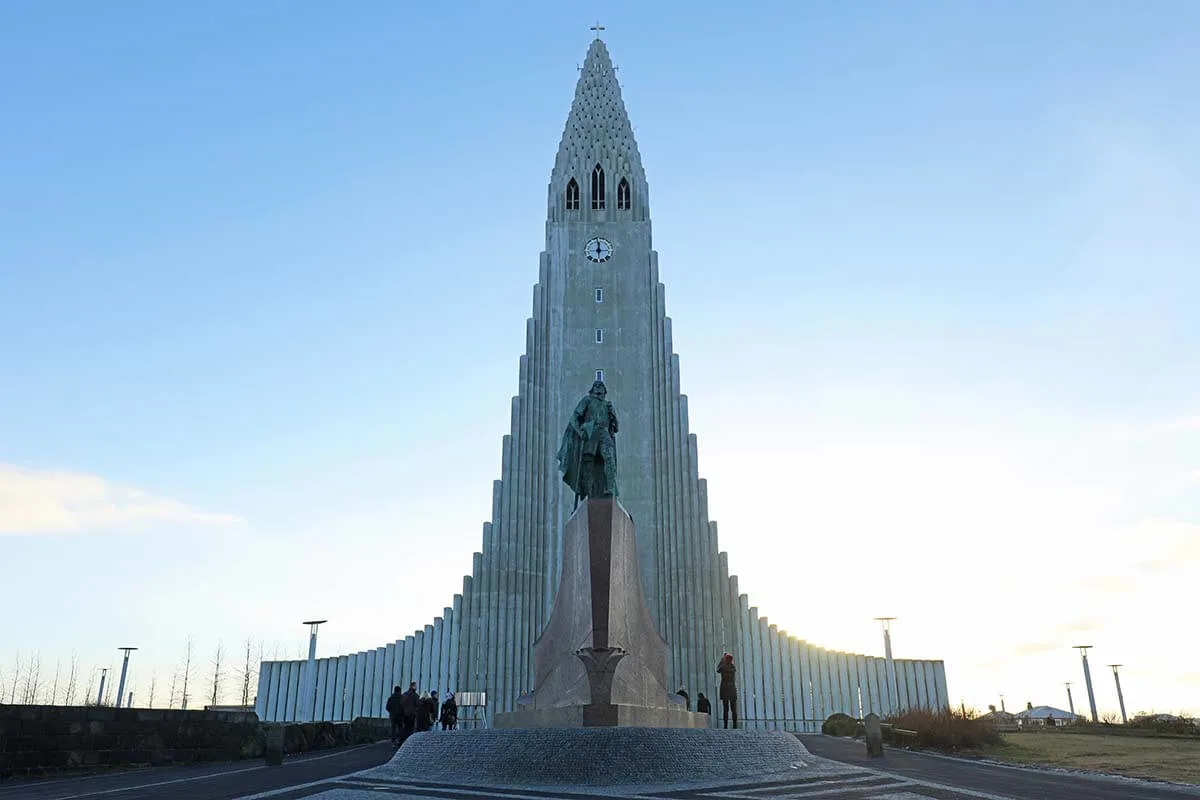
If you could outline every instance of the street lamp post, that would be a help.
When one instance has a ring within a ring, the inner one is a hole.
[[[126,683],[128,665],[131,651],[139,649],[135,647],[119,647],[118,650],[124,651],[124,655],[117,694],[115,703],[115,707],[120,708],[124,694],[124,690]]]
[[[1118,668],[1123,665],[1117,664],[1108,665],[1112,668],[1117,691],[1122,720],[1123,725],[1128,723],[1121,685],[1118,672]]]
[[[315,713],[315,661],[318,629],[319,625],[324,624],[328,620],[312,620],[301,623],[310,626],[310,641],[308,658],[305,667],[300,695],[301,702],[297,704],[297,721],[314,721]]]
[[[1091,715],[1093,723],[1098,723],[1098,717],[1087,654],[1087,650],[1093,646],[1087,645],[1081,646],[1073,646],[1073,649],[1080,650]]]
[[[103,667],[101,670],[102,673],[100,681],[96,704],[98,706],[102,705],[105,681],[108,669]]]
[[[886,670],[886,675],[889,686],[889,692],[894,699],[894,706],[888,711],[893,712],[900,711],[899,704],[899,693],[890,635],[890,623],[896,619],[895,617],[878,617],[874,620],[881,622],[883,632]]]

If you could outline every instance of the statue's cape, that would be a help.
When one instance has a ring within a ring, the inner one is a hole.
[[[581,438],[571,425],[568,425],[563,434],[557,457],[558,465],[563,477],[563,481],[573,489],[577,495],[580,484],[582,449],[583,442]]]

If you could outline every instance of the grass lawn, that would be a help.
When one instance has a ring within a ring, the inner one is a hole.
[[[1148,738],[1098,734],[1062,734],[1051,732],[1003,733],[1001,744],[987,749],[986,756],[1014,763],[1082,769],[1134,777],[1167,780],[1184,783],[1200,784],[1200,739]]]

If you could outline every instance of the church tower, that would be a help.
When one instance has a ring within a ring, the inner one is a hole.
[[[911,707],[944,708],[947,704],[944,665],[939,661],[892,660],[826,650],[787,634],[758,613],[729,572],[727,555],[719,550],[716,523],[708,519],[707,485],[699,476],[696,437],[691,431],[651,231],[648,183],[611,59],[599,36],[589,46],[549,181],[545,249],[541,255],[508,435],[503,436],[500,478],[493,483],[491,521],[483,525],[482,547],[451,606],[421,630],[371,651],[308,662],[263,662],[257,708],[261,719],[349,719],[380,715],[392,686],[415,680],[420,688],[459,692],[460,701],[485,699],[484,724],[497,712],[514,711],[519,697],[533,688],[533,644],[548,621],[561,573],[562,533],[574,503],[554,460],[570,412],[596,379],[604,380],[621,423],[616,442],[620,501],[634,519],[645,599],[668,648],[668,684],[716,697],[715,665],[723,651],[737,655],[743,716],[754,726],[814,731],[829,714],[840,711],[854,716]]]

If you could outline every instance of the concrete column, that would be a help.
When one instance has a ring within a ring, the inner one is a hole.
[[[268,704],[270,687],[270,677],[266,662],[261,662],[258,669],[257,686],[255,697],[255,712],[260,721],[266,721],[267,717],[266,713]]]
[[[779,699],[780,730],[795,731],[795,720],[798,716],[795,709],[794,674],[792,666],[792,640],[786,631],[778,630],[775,636],[775,643],[779,666],[779,676],[782,689]]]
[[[343,715],[346,708],[346,667],[350,660],[349,656],[336,656],[332,665],[332,674],[334,674],[334,680],[330,681],[329,694],[329,717],[331,722],[341,722],[347,718]]]
[[[371,716],[375,718],[386,718],[386,701],[392,690],[392,685],[390,681],[390,670],[387,664],[387,655],[388,649],[387,645],[382,645],[376,648],[376,660],[371,711]]]
[[[738,650],[734,654],[734,659],[739,671],[738,680],[740,723],[745,727],[753,727],[744,721],[755,718],[757,714],[757,704],[753,673],[753,630],[757,627],[749,605],[749,596],[744,593],[739,596],[740,637],[741,641]]]
[[[311,713],[313,721],[323,721],[327,720],[324,707],[324,699],[327,679],[328,659],[320,659],[316,661],[314,670],[315,674],[314,685],[313,705]]]
[[[928,709],[930,704],[926,693],[924,675],[925,662],[913,660],[909,664],[915,686],[916,707],[923,709]]]
[[[747,620],[749,644],[747,658],[742,660],[745,673],[744,682],[748,696],[746,718],[756,721],[747,728],[765,728],[763,721],[765,716],[764,673],[765,666],[762,656],[762,627],[759,619],[757,606],[751,606]]]
[[[459,642],[461,632],[464,598],[464,594],[457,594],[453,597],[450,617],[449,640],[447,649],[445,686],[447,690],[457,692],[460,686],[459,653],[460,655]]]
[[[770,624],[767,628],[769,644],[769,654],[771,666],[771,677],[772,685],[771,696],[773,707],[772,717],[776,720],[772,727],[777,730],[783,730],[787,724],[783,721],[790,717],[786,710],[787,685],[784,667],[785,663],[782,648],[782,639],[787,634],[781,634],[776,624]]]
[[[833,667],[833,654],[825,648],[820,648],[818,665],[822,708],[820,718],[822,722],[835,711],[835,699],[833,689],[835,673]]]
[[[360,711],[362,699],[362,690],[363,674],[365,663],[365,654],[360,652],[350,654],[348,663],[347,688],[344,711],[345,719],[352,720],[360,715]]]
[[[413,650],[412,675],[412,680],[417,682],[417,688],[418,692],[424,691],[429,688],[423,677],[423,673],[425,642],[425,633],[423,629],[414,632]]]
[[[475,629],[474,600],[476,592],[474,576],[465,576],[463,584],[463,590],[461,596],[461,611],[458,624],[458,645],[456,667],[455,691],[471,691],[473,686],[473,672],[471,668],[472,650],[472,633]],[[479,553],[473,554],[473,560],[478,562]]]
[[[335,700],[337,693],[338,669],[341,661],[340,657],[333,656],[328,659],[327,674],[324,697],[322,703],[325,713],[324,720],[332,722],[338,721],[335,711]]]
[[[916,683],[916,671],[915,666],[916,662],[907,659],[903,661],[906,686],[908,691],[909,705],[910,708],[919,708],[921,704],[919,695],[917,694]]]
[[[860,711],[858,718],[863,718],[874,710],[871,698],[869,678],[867,670],[867,658],[863,655],[855,654],[856,681],[860,706]]]
[[[805,644],[802,640],[795,637],[789,637],[788,646],[788,655],[791,669],[792,703],[791,711],[794,722],[788,729],[797,732],[804,732],[806,715],[804,708],[804,697],[806,690],[806,677],[801,664],[801,651]]]
[[[866,661],[866,676],[868,713],[873,713],[884,717],[880,694],[878,663],[879,658],[867,656]]]
[[[514,441],[510,433],[502,439],[502,453],[501,480],[497,483],[496,502],[496,512],[493,516],[493,528],[497,554],[495,566],[495,595],[494,636],[489,637],[493,670],[489,677],[494,697],[489,698],[489,715],[507,710],[505,701],[509,676],[507,657],[512,650],[508,646],[511,634],[509,601],[511,594],[509,585],[512,555],[511,531],[506,525],[507,511],[511,503],[511,491]]]
[[[950,703],[945,671],[945,666],[943,661],[935,661],[933,665],[934,679],[937,691],[938,711],[947,711],[950,707]]]
[[[377,669],[377,652],[369,649],[366,653],[363,686],[363,699],[358,712],[362,717],[374,717],[373,710],[375,704]]]
[[[287,664],[286,683],[286,706],[285,721],[299,721],[299,698],[304,662],[290,660]]]
[[[778,685],[771,639],[771,627],[767,617],[763,616],[759,618],[759,633],[758,644],[762,678],[762,714],[765,729],[774,729],[778,716],[777,703]]]
[[[812,655],[814,650],[813,646],[806,641],[802,640],[798,643],[798,652],[800,668],[800,680],[801,712],[800,716],[803,721],[803,729],[808,732],[812,732],[810,722],[815,716],[813,696],[813,668]]]
[[[395,642],[391,642],[385,646],[383,683],[387,693],[385,696],[385,705],[386,703],[386,697],[390,695],[393,687],[397,684],[396,675],[396,652],[397,646]]]

